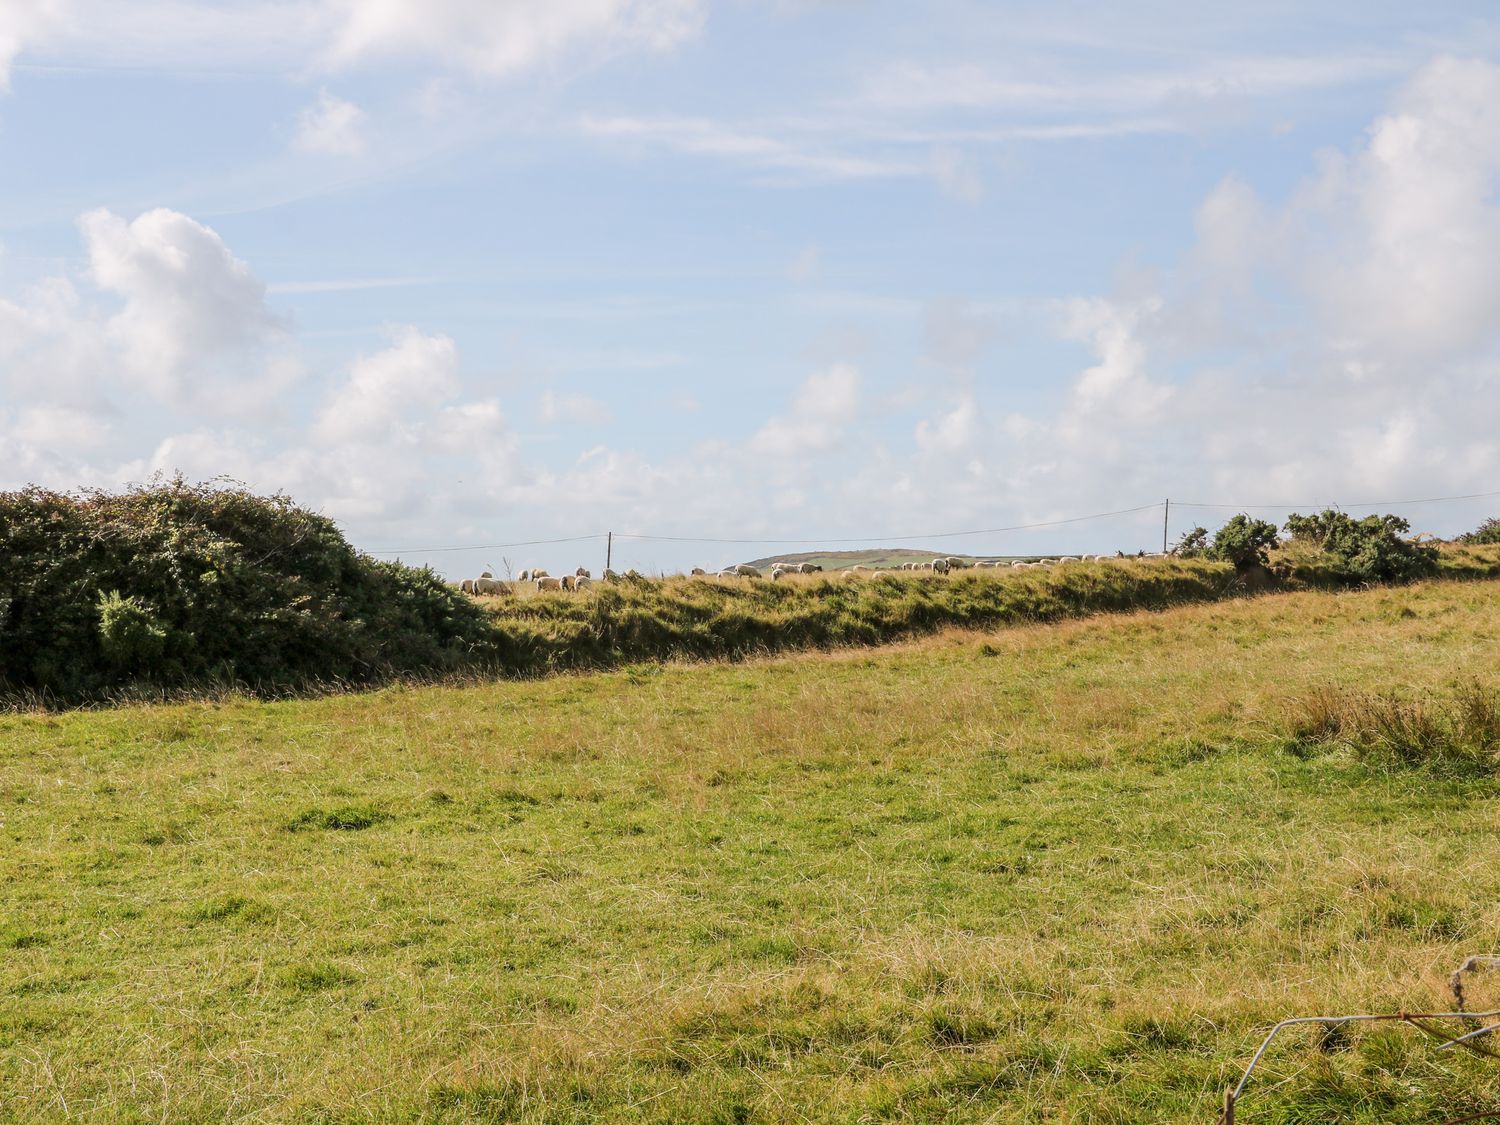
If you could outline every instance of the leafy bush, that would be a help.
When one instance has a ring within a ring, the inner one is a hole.
[[[1234,565],[1238,572],[1267,564],[1269,549],[1279,541],[1277,525],[1240,514],[1233,517],[1215,534],[1210,552],[1211,556]]]
[[[462,667],[493,654],[493,633],[483,611],[431,572],[378,561],[353,550],[331,520],[293,505],[285,496],[263,497],[223,484],[191,485],[178,478],[113,494],[95,490],[66,495],[37,488],[0,494],[0,687],[75,701],[98,697],[133,681],[170,688],[214,681],[276,691],[331,682],[370,683],[394,674]]]
[[[117,670],[131,672],[147,669],[162,655],[168,631],[155,619],[150,609],[138,597],[125,598],[116,590],[102,596],[98,602],[100,643],[106,660]]]
[[[1211,551],[1207,529],[1200,526],[1184,533],[1169,553],[1175,557],[1189,559],[1207,557]]]
[[[1311,541],[1335,560],[1348,579],[1358,581],[1403,582],[1429,576],[1437,571],[1438,551],[1434,546],[1414,542],[1404,537],[1411,530],[1408,521],[1395,515],[1373,515],[1357,520],[1342,512],[1329,509],[1317,515],[1305,517],[1294,513],[1287,521],[1287,528],[1294,538]]]
[[[1488,518],[1476,529],[1459,537],[1460,542],[1476,545],[1491,544],[1500,544],[1500,518]]]

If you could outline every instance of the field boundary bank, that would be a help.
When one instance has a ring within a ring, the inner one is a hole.
[[[1166,559],[1070,564],[1038,572],[968,571],[944,578],[891,574],[881,578],[843,581],[833,578],[777,583],[753,580],[673,579],[605,586],[588,602],[549,597],[501,604],[492,612],[508,648],[500,662],[487,670],[495,678],[533,678],[565,672],[596,671],[661,660],[739,661],[802,652],[871,647],[914,639],[949,628],[981,631],[1140,611],[1154,611],[1278,593],[1355,591],[1375,585],[1346,579],[1327,566],[1297,563],[1243,576],[1226,563]],[[1437,574],[1425,582],[1500,580],[1500,550],[1466,550],[1445,555]]]
[[[393,686],[463,686],[613,670],[651,663],[735,663],[811,652],[867,649],[919,639],[949,629],[977,632],[1139,612],[1157,612],[1236,599],[1306,592],[1340,593],[1380,587],[1346,579],[1325,566],[1300,562],[1242,576],[1226,563],[1169,558],[1078,563],[1025,572],[965,571],[948,577],[902,574],[852,580],[829,577],[774,583],[764,580],[648,579],[607,584],[584,596],[542,596],[498,602],[491,609],[495,651],[473,655],[465,667],[350,682],[333,680],[270,688],[229,681],[166,686],[137,683],[89,700],[61,701],[30,693],[0,693],[0,712],[59,711],[244,698],[280,701],[367,692]],[[1444,555],[1438,574],[1424,582],[1471,582],[1500,580],[1500,549],[1466,549]]]

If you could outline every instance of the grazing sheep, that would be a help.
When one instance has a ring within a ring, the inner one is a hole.
[[[690,572],[692,576],[706,576],[707,572],[701,567],[694,567]]]
[[[800,565],[800,573],[806,574],[821,573],[824,568],[819,564],[807,562]]]
[[[491,595],[498,595],[509,594],[511,590],[507,583],[492,578],[483,577],[473,580],[474,594]]]
[[[963,558],[954,556],[949,556],[944,559],[948,565],[949,569],[962,569],[969,568],[972,564]]]
[[[575,590],[582,590],[591,587],[594,583],[592,578],[588,575],[582,575],[574,577],[574,586]]]
[[[735,576],[758,578],[763,577],[761,570],[754,566],[749,564],[739,564],[732,568]]]
[[[537,579],[546,577],[550,577],[549,572],[543,569],[538,568],[531,570],[531,575],[532,579]]]
[[[517,580],[524,583],[530,581],[534,575],[528,570],[523,570],[519,575]]]
[[[591,571],[581,566],[576,569],[574,573],[574,577],[588,578],[592,577]]]
[[[576,589],[576,576],[572,575],[565,575],[560,578],[561,589],[569,591]]]
[[[932,561],[931,568],[935,573],[944,574],[949,571],[950,565],[947,558],[937,558]]]
[[[779,581],[792,571],[782,567],[778,566],[772,569],[770,578],[774,581]]]
[[[562,579],[543,575],[534,579],[539,590],[563,590]]]
[[[470,594],[474,593],[474,579],[465,579],[460,582],[459,587],[461,593]]]

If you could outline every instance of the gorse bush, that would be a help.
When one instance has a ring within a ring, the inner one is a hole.
[[[1239,571],[1268,564],[1269,549],[1278,542],[1278,530],[1276,525],[1238,513],[1215,533],[1209,556],[1232,564]]]
[[[1372,515],[1359,520],[1333,508],[1312,516],[1290,515],[1286,526],[1293,539],[1308,542],[1329,556],[1349,580],[1358,581],[1404,582],[1430,576],[1437,571],[1438,552],[1436,547],[1411,541],[1405,537],[1411,528],[1407,520],[1394,515]]]
[[[168,687],[217,681],[269,692],[335,681],[365,683],[393,674],[464,667],[492,651],[493,634],[482,610],[429,572],[375,560],[352,549],[332,522],[281,497],[261,497],[235,487],[188,484],[178,478],[113,494],[100,491],[63,494],[35,488],[0,495],[0,687],[70,700],[93,698],[133,681]]]
[[[1460,536],[1460,541],[1467,544],[1479,545],[1500,544],[1500,518],[1489,518],[1473,531]]]

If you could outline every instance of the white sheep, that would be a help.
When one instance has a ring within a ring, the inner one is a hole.
[[[581,575],[574,578],[574,586],[575,590],[583,590],[593,585],[593,579],[588,575]]]
[[[465,579],[460,582],[459,587],[461,593],[470,594],[474,593],[474,579]]]
[[[524,583],[530,581],[533,576],[530,570],[523,570],[518,576],[517,580]]]
[[[581,566],[576,569],[573,577],[588,578],[592,577],[591,571]]]
[[[763,577],[762,571],[753,565],[747,564],[738,564],[731,569],[735,576],[757,578]]]
[[[483,577],[473,580],[474,594],[493,595],[509,594],[511,590],[507,583],[488,577]]]
[[[932,561],[931,568],[935,573],[944,574],[948,572],[951,567],[947,558],[937,558]]]
[[[536,585],[539,590],[563,590],[562,579],[544,575],[543,576],[534,578]]]

